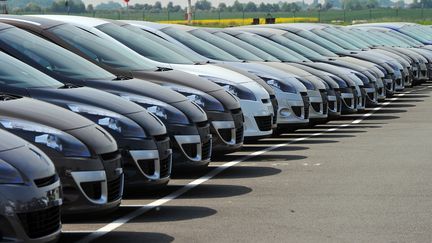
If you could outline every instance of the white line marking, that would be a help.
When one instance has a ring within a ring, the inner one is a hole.
[[[412,92],[426,89],[430,86],[424,88],[413,90],[403,93],[398,94],[398,97],[392,98],[387,102],[383,103],[380,107],[373,108],[371,112],[363,115],[361,118],[347,124],[341,124],[335,128],[331,128],[319,133],[315,133],[309,136],[294,139],[288,142],[275,145],[259,151],[254,152],[239,159],[225,163],[217,167],[205,175],[187,184],[178,190],[162,198],[145,205],[133,205],[140,207],[136,210],[102,227],[80,240],[81,243],[85,243],[90,242],[114,230],[135,218],[155,208],[165,204],[174,199],[175,199],[201,184],[209,180],[225,170],[242,162],[265,153],[276,149],[282,147],[314,137],[321,135],[328,132],[332,132],[344,127],[359,123],[377,111],[386,106],[400,97]],[[129,205],[124,205],[127,207],[132,207]]]

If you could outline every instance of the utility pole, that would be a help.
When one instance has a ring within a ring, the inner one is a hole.
[[[3,14],[8,14],[7,5],[7,0],[0,0],[0,13]]]
[[[192,23],[192,5],[191,0],[188,0],[187,13],[187,17],[188,25],[191,25]]]

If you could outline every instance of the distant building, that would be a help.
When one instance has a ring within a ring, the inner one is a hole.
[[[7,0],[0,0],[0,13],[2,14],[6,14],[8,13],[7,8]]]

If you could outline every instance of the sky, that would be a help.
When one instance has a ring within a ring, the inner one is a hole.
[[[159,0],[164,6],[170,1],[171,1],[175,4],[178,4],[182,6],[186,6],[187,2],[187,0]],[[239,0],[239,2],[243,2],[246,3],[250,1],[252,1],[258,4],[262,2],[269,3],[277,3],[281,1],[282,0]],[[213,6],[217,6],[219,3],[223,2],[229,5],[230,5],[236,0],[211,0]],[[155,4],[153,3],[157,0],[130,0],[129,4],[132,5],[136,3],[144,3]],[[111,0],[83,0],[83,1],[86,5],[92,3],[90,4],[96,5],[102,2],[107,2]],[[124,0],[112,0],[113,2],[117,2],[123,4],[124,4]],[[285,0],[283,1],[291,2],[295,2],[298,0]],[[312,0],[306,0],[307,3],[312,2]],[[192,0],[192,4],[194,4],[195,0]]]

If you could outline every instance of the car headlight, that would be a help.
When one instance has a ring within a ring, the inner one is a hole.
[[[340,77],[334,76],[330,76],[332,79],[333,80],[337,83],[340,89],[345,88],[349,87],[348,86],[346,82],[342,79]]]
[[[306,87],[307,90],[314,90],[316,89],[314,85],[308,80],[304,78],[299,77],[295,77]]]
[[[206,76],[202,75],[204,76],[199,76],[205,78],[223,87],[226,91],[239,98],[240,99],[256,101],[257,100],[253,92],[247,88],[242,85],[236,84],[235,83],[228,80],[210,76]]]
[[[126,137],[145,138],[146,135],[142,127],[132,120],[120,114],[111,111],[96,107],[80,104],[67,104],[68,108],[72,111],[80,114],[86,117],[99,125],[121,134]]]
[[[139,104],[143,107],[149,112],[157,117],[165,123],[176,124],[190,124],[188,118],[178,109],[168,104],[152,98],[130,94],[120,94],[120,97],[124,98],[131,101]]]
[[[162,86],[168,87],[173,90],[187,97],[190,101],[194,102],[204,109],[204,110],[217,111],[223,112],[225,110],[223,106],[218,100],[211,96],[203,92],[189,87],[171,84],[165,84]]]
[[[8,163],[1,160],[0,161],[0,184],[24,184],[24,181],[21,175],[16,168],[11,165]]]
[[[42,144],[49,148],[62,154],[67,157],[90,157],[91,154],[86,145],[71,135],[56,129],[40,124],[28,121],[16,119],[1,118],[0,123],[3,127],[13,133],[30,141],[38,144]]]
[[[293,93],[297,93],[297,91],[295,87],[290,84],[289,83],[280,81],[274,78],[259,76],[262,79],[270,86],[274,88],[276,88],[284,92]]]

